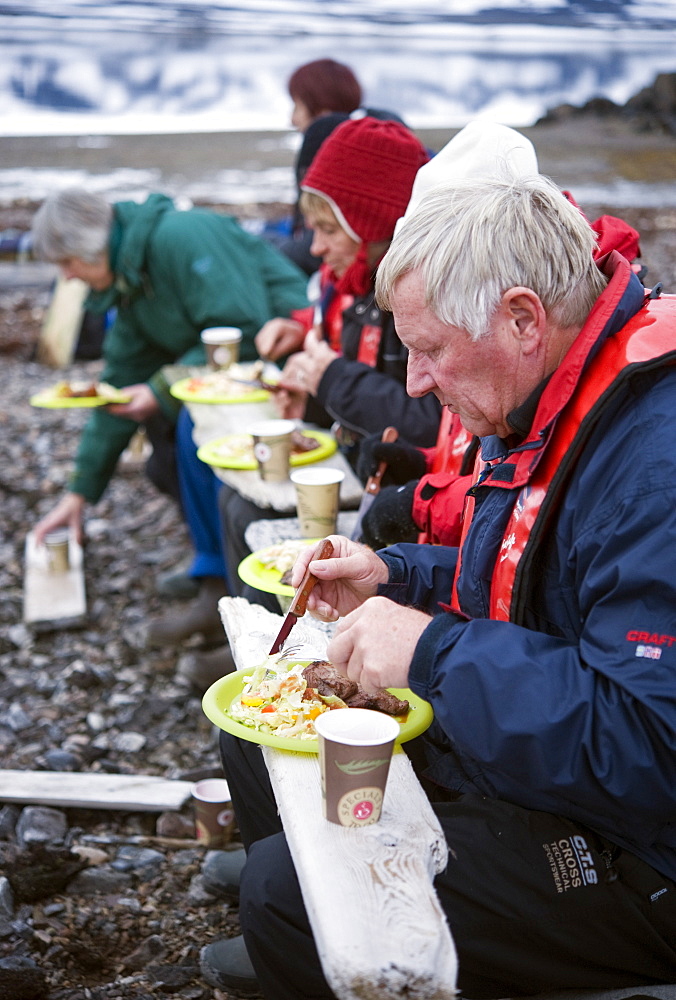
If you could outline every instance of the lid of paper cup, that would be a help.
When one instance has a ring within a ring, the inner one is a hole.
[[[45,544],[58,544],[69,540],[70,536],[70,529],[66,527],[55,529],[49,532],[44,537]]]
[[[345,473],[338,469],[326,468],[311,468],[295,470],[289,475],[292,482],[302,485],[327,485],[343,481]]]
[[[315,719],[315,727],[318,734],[328,739],[351,745],[375,745],[395,739],[399,732],[399,723],[391,716],[370,709],[354,708],[339,708],[322,714]]]
[[[210,344],[221,344],[227,342],[232,342],[240,340],[242,336],[242,329],[233,327],[214,327],[204,329],[200,335],[202,342]]]
[[[225,802],[231,799],[228,783],[225,779],[213,778],[215,779],[204,779],[195,783],[192,787],[192,793],[193,797],[206,802]]]
[[[271,419],[256,422],[249,427],[249,433],[255,436],[279,436],[292,433],[296,426],[294,421],[281,419]]]

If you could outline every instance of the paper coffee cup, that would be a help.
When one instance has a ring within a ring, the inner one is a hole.
[[[235,823],[235,817],[228,785],[226,779],[205,779],[193,784],[192,793],[197,839],[212,848],[224,847],[231,840]]]
[[[359,708],[333,709],[316,717],[315,727],[318,734],[319,758],[322,786],[323,815],[329,821],[345,827],[361,827],[378,822],[381,815],[388,773],[395,741],[399,731],[399,725],[395,719],[383,713]]]
[[[263,480],[273,482],[286,481],[289,477],[289,463],[291,448],[291,435],[296,426],[292,420],[264,420],[249,427],[254,440],[254,455],[257,461],[260,474]]]
[[[211,327],[202,331],[200,336],[205,348],[208,364],[215,369],[226,368],[238,361],[242,332],[241,328],[229,327]]]
[[[336,532],[339,504],[340,484],[344,478],[344,473],[339,470],[325,467],[293,470],[290,477],[296,489],[297,508],[301,537],[306,538],[324,537]]]
[[[47,564],[49,572],[66,572],[70,569],[69,545],[70,532],[68,528],[61,528],[48,533],[44,539],[47,555]]]

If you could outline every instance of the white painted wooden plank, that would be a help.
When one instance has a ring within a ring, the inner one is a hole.
[[[69,542],[69,555],[70,567],[67,571],[53,572],[49,570],[47,562],[47,553],[44,546],[36,546],[33,532],[29,532],[25,543],[23,619],[27,623],[54,622],[69,620],[81,620],[87,613],[82,546],[71,536]]]
[[[451,1000],[456,994],[457,959],[453,940],[432,884],[433,876],[446,865],[447,847],[442,830],[404,752],[393,757],[381,822],[359,830],[345,830],[324,820],[321,811],[320,772],[315,755],[281,751],[265,747],[263,751],[327,980],[339,1000],[393,1000],[405,995],[413,1000]],[[225,598],[218,604],[236,663],[240,669],[262,660],[283,619],[240,598]],[[327,637],[325,631],[314,631],[308,615],[292,631],[324,651]]]
[[[44,320],[36,352],[37,360],[42,363],[57,368],[63,368],[72,362],[80,331],[84,314],[84,301],[89,290],[86,283],[77,278],[67,280],[58,275],[51,301]]]
[[[405,996],[411,1000],[451,1000],[456,994],[457,959],[451,935],[432,883],[433,876],[445,867],[448,848],[436,818],[403,750],[393,756],[380,823],[357,830],[346,829],[327,822],[322,816],[319,766],[314,755],[286,752],[264,747],[263,751],[325,975],[339,1000],[392,1000]]]
[[[9,770],[0,770],[0,801],[68,808],[83,808],[159,812],[167,810],[180,810],[191,795],[191,782],[167,780],[158,776]]]

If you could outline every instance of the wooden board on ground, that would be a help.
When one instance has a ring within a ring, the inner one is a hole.
[[[31,531],[26,537],[24,572],[24,609],[23,618],[25,623],[44,628],[68,624],[73,627],[84,622],[87,613],[82,548],[74,538],[69,539],[69,555],[70,569],[54,573],[48,569],[47,554],[44,546],[37,547],[34,536]]]
[[[44,320],[37,348],[36,357],[40,363],[56,368],[63,368],[72,363],[84,315],[84,301],[88,292],[88,286],[78,278],[66,280],[58,276],[52,298]]]
[[[65,808],[110,809],[118,810],[160,812],[168,810],[179,811],[191,796],[191,782],[165,779],[156,776],[142,775],[6,770],[0,770],[0,802],[42,805]]]

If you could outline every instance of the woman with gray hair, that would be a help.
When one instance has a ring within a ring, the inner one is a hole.
[[[99,314],[115,308],[115,319],[104,339],[102,380],[124,390],[130,402],[94,409],[82,435],[68,494],[36,525],[35,536],[38,543],[54,528],[67,525],[81,538],[84,504],[98,502],[130,437],[141,423],[154,446],[164,445],[163,464],[173,457],[173,429],[180,406],[171,396],[163,367],[178,362],[194,364],[205,363],[200,331],[211,326],[234,326],[243,329],[241,359],[255,360],[254,336],[267,320],[306,306],[306,277],[275,248],[242,230],[234,218],[199,209],[178,210],[170,198],[153,193],[142,203],[127,201],[111,205],[98,194],[72,188],[50,196],[36,214],[33,231],[36,254],[59,265],[65,278],[80,278],[91,287],[85,308]]]
[[[79,189],[69,189],[56,196],[45,201],[36,214],[32,228],[35,254],[40,258],[60,264],[75,257],[92,266],[105,260],[107,266],[107,252],[113,215],[113,207],[101,196]]]

